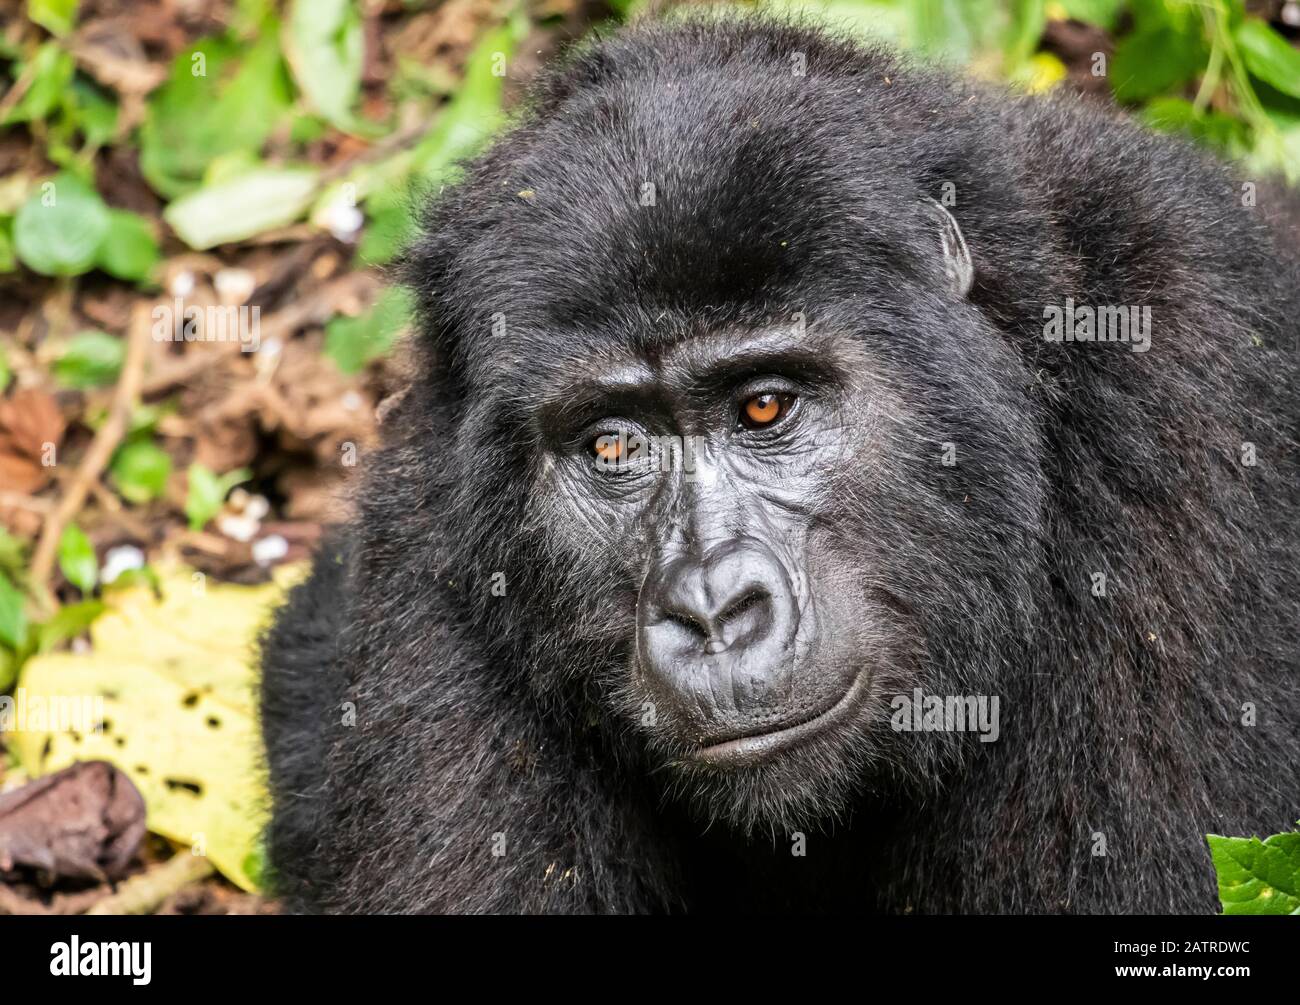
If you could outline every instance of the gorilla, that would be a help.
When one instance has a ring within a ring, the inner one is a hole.
[[[400,270],[417,303],[411,386],[385,422],[386,444],[368,461],[353,520],[333,533],[264,640],[262,717],[273,806],[267,841],[276,887],[291,910],[328,913],[957,912],[1059,913],[1212,912],[1219,904],[1204,835],[1288,831],[1300,813],[1300,385],[1300,256],[1283,199],[1196,151],[1075,99],[1013,97],[797,22],[716,17],[644,24],[579,47],[538,83],[519,122],[430,204]]]

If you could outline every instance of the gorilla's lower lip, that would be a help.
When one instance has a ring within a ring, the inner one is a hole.
[[[699,748],[690,756],[693,761],[715,767],[741,767],[753,765],[809,739],[850,717],[861,704],[868,689],[870,674],[862,669],[842,697],[831,707],[804,721],[767,732],[735,738]]]

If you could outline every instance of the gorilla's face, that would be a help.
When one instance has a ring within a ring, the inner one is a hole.
[[[622,570],[635,611],[622,696],[634,721],[656,745],[685,768],[716,772],[749,772],[817,740],[842,747],[860,730],[871,683],[871,604],[866,580],[838,545],[833,518],[837,479],[853,463],[869,467],[874,425],[881,421],[853,371],[851,347],[815,339],[793,324],[744,334],[728,332],[685,339],[650,356],[633,353],[561,380],[549,391],[545,425],[557,435],[567,535],[587,535]]]
[[[888,747],[889,698],[922,683],[926,629],[915,616],[917,563],[925,565],[920,578],[938,575],[946,542],[926,531],[935,514],[914,469],[942,470],[938,442],[931,457],[921,456],[924,418],[898,393],[908,376],[888,374],[888,361],[835,325],[808,327],[794,321],[741,330],[703,331],[648,348],[600,349],[534,376],[543,390],[534,420],[550,441],[542,495],[549,501],[540,523],[547,555],[567,555],[574,575],[598,598],[569,616],[615,653],[599,677],[606,715],[635,736],[669,786],[709,819],[723,818],[742,828],[801,823],[836,812]]]

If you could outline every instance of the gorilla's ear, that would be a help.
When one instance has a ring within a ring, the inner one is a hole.
[[[967,245],[956,220],[948,210],[934,199],[927,199],[925,205],[939,232],[939,242],[943,259],[943,273],[950,292],[959,299],[964,299],[972,287],[974,276],[974,270]]]

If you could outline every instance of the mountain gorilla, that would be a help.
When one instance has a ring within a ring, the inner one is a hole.
[[[418,303],[417,375],[369,468],[355,520],[325,549],[266,640],[263,718],[274,804],[268,842],[279,888],[293,909],[336,912],[582,912],[846,910],[900,912],[1202,912],[1218,908],[1204,834],[1286,831],[1300,813],[1300,473],[1297,462],[1300,259],[1268,199],[1188,147],[1071,100],[1012,99],[799,25],[727,19],[642,26],[583,48],[542,81],[522,122],[433,203],[403,268]]]

